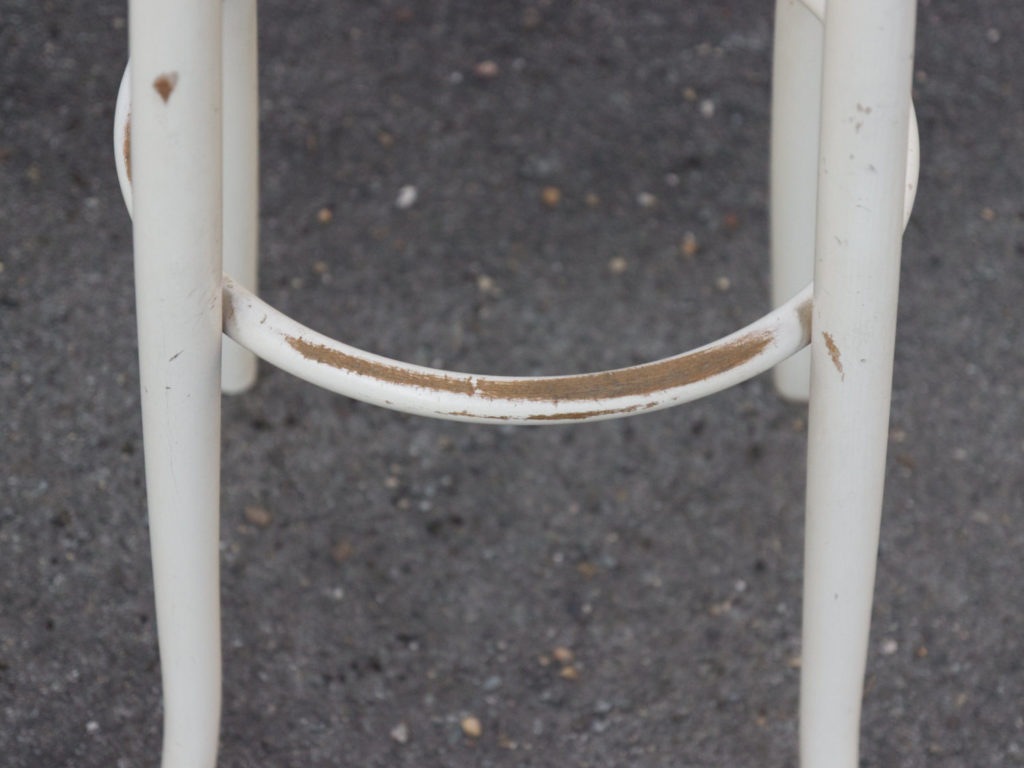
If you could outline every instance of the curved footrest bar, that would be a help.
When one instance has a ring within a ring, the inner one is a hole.
[[[225,276],[223,283],[224,329],[228,336],[264,360],[310,383],[364,402],[417,415],[460,421],[486,423],[557,424],[604,420],[667,408],[709,395],[765,372],[809,343],[812,294],[811,284],[781,307],[735,333],[694,350],[679,355],[632,367],[577,375],[530,377],[483,376],[411,365],[351,347],[308,328],[281,313]]]

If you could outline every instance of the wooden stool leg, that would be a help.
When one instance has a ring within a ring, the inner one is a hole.
[[[770,204],[771,296],[773,307],[781,306],[813,279],[815,220],[823,31],[822,22],[799,0],[777,0],[776,7],[772,78]],[[782,397],[805,402],[809,397],[810,351],[804,349],[772,370],[775,386]]]
[[[857,768],[858,737],[884,479],[903,217],[915,11],[914,0],[828,0],[825,22],[823,83],[812,344],[801,698],[801,767],[806,768]]]
[[[223,5],[223,163],[224,175],[223,268],[236,282],[252,292],[257,293],[259,182],[257,40],[257,15],[256,0],[224,0]],[[225,393],[240,393],[255,384],[257,369],[256,357],[230,339],[224,339],[223,354],[222,388]]]
[[[133,1],[129,4],[132,96],[131,171],[133,190],[133,222],[144,445],[164,706],[163,768],[212,768],[216,760],[220,706],[220,647],[218,571],[219,515],[222,200],[221,195],[221,3],[205,0]]]

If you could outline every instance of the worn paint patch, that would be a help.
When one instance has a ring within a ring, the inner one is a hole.
[[[224,290],[222,298],[222,319],[224,326],[233,318],[235,313],[233,297],[229,290]]]
[[[490,420],[511,421],[538,422],[585,420],[603,416],[617,415],[622,416],[654,408],[660,404],[656,400],[644,404],[612,409],[597,409],[593,410],[550,414],[535,414],[518,417],[503,415],[495,415],[465,411],[435,411],[436,415],[475,418],[481,418]]]
[[[833,338],[829,333],[823,331],[823,337],[830,357],[836,369],[844,381],[845,378],[844,370],[842,364],[840,351]]]
[[[491,420],[508,421],[513,420],[513,417],[505,415],[484,415],[465,411],[434,411],[435,414],[442,417],[456,417],[479,418],[486,418]],[[386,400],[385,403],[391,406],[392,402]]]
[[[524,417],[526,421],[567,421],[588,419],[601,416],[626,415],[642,410],[646,410],[656,406],[657,402],[651,402],[643,405],[636,405],[628,407],[615,409],[607,409],[551,414],[537,414]]]
[[[130,153],[131,145],[131,134],[130,130],[131,118],[130,113],[126,119],[122,148],[123,156],[125,163],[126,178],[131,182],[131,157]]]
[[[813,305],[812,301],[806,301],[797,308],[799,320],[802,332],[805,339],[810,340],[812,332]]]
[[[617,397],[642,396],[703,381],[731,370],[756,357],[774,338],[770,331],[748,333],[732,341],[652,363],[617,370],[578,375],[513,379],[500,379],[409,370],[399,365],[367,360],[324,345],[291,336],[284,337],[288,344],[307,359],[393,384],[411,386],[495,399],[545,401],[549,402],[586,400],[591,401]]]
[[[298,337],[286,336],[286,340],[289,345],[307,359],[333,367],[394,384],[454,392],[460,394],[471,395],[475,392],[469,379],[417,371],[411,371],[399,366],[360,358],[322,344],[317,344]]]
[[[164,102],[167,103],[178,82],[178,75],[176,71],[159,75],[153,82],[153,86]]]
[[[486,397],[550,401],[569,400],[587,400],[646,395],[707,380],[739,366],[755,357],[771,342],[773,335],[766,331],[748,334],[730,342],[667,359],[624,369],[588,374],[507,381],[481,378],[478,382],[478,392]]]

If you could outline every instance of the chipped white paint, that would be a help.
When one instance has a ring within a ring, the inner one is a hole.
[[[770,165],[770,206],[771,299],[773,306],[781,305],[797,290],[812,279],[814,255],[821,75],[823,28],[819,18],[798,0],[776,0],[773,51]],[[805,349],[777,366],[772,373],[776,388],[784,398],[805,402],[809,394],[810,368],[810,350]]]
[[[241,189],[226,195],[238,204],[237,224],[225,229],[247,269],[255,258],[254,186],[256,158],[254,142],[222,164],[220,115],[234,110],[220,93],[222,59],[230,80],[246,79],[236,117],[246,136],[255,117],[255,0],[152,2],[129,0],[134,79],[126,69],[115,112],[114,143],[120,187],[134,222],[145,453],[165,709],[163,768],[212,768],[216,761],[220,693],[218,570],[219,374],[221,330],[268,361],[327,389],[378,405],[427,416],[465,421],[550,424],[607,419],[665,408],[711,394],[768,369],[808,343],[812,311],[815,325],[814,396],[811,403],[805,620],[801,702],[801,764],[803,768],[854,767],[881,493],[899,249],[899,213],[905,226],[916,192],[919,157],[916,121],[908,96],[913,30],[913,0],[827,0],[802,0],[825,25],[822,155],[843,180],[814,179],[818,199],[818,299],[812,309],[810,285],[770,314],[729,336],[674,358],[613,371],[557,377],[494,377],[413,366],[356,349],[314,332],[271,308],[221,271],[222,222],[221,178]],[[868,144],[857,168],[842,159],[851,145],[848,127]],[[863,115],[850,114],[848,99],[857,94]],[[399,208],[416,202],[412,189],[403,192]],[[809,134],[784,138],[799,150]],[[865,181],[865,161],[877,178]],[[133,206],[133,176],[140,205]],[[792,11],[798,0],[781,0]]]
[[[129,5],[129,44],[133,55],[130,81],[132,134],[128,159],[124,155],[125,125],[117,129],[119,169],[130,163],[134,189],[133,232],[145,468],[164,703],[163,768],[212,768],[216,760],[221,694],[219,600],[219,520],[222,188],[221,183],[221,5],[203,0],[177,0],[173,3],[132,0]],[[123,99],[118,117],[126,117]]]
[[[815,288],[809,417],[800,726],[801,768],[857,768],[861,702],[866,663],[885,469],[902,231],[908,211],[907,188],[908,143],[915,14],[915,0],[829,0],[825,26],[814,278]]]
[[[133,208],[131,175],[129,171],[130,149],[131,65],[130,61],[126,66],[121,78],[115,106],[113,140],[115,166],[121,192],[130,217],[133,217]]]
[[[641,387],[637,394],[580,398],[552,397],[546,400],[494,397],[480,391],[480,381],[535,384],[546,382],[557,388],[559,382],[581,377],[484,377],[412,366],[358,350],[303,327],[265,304],[231,277],[224,276],[225,295],[235,306],[224,321],[227,336],[271,363],[327,389],[385,407],[438,418],[467,421],[544,424],[602,420],[670,407],[712,394],[769,369],[808,344],[807,319],[812,291],[809,285],[779,309],[737,333],[673,359],[697,355],[710,374],[689,382],[684,363],[675,368],[676,383],[665,386]],[[331,350],[365,363],[387,365],[407,378],[426,375],[467,383],[468,393],[439,390],[395,380],[381,380],[323,362],[314,355],[304,355],[284,339],[303,339],[326,355]],[[132,187],[122,143],[128,135],[130,113],[127,84],[130,70],[126,68],[115,116],[115,161],[126,205],[132,212]],[[749,335],[764,334],[765,343],[747,357],[736,358],[734,346],[739,340],[763,338]],[[641,380],[645,374],[644,365],[618,371],[616,375],[635,369]],[[594,383],[611,372],[590,374]]]
[[[460,421],[547,424],[603,420],[666,408],[712,394],[767,370],[808,343],[811,289],[809,285],[788,303],[741,330],[696,350],[657,362],[624,369],[581,375],[541,377],[495,377],[415,366],[351,347],[297,323],[226,277],[224,281],[225,333],[266,361],[320,387],[369,403],[414,414]]]
[[[258,217],[259,201],[259,119],[257,57],[257,0],[223,0],[223,232],[223,269],[238,282],[254,292],[257,288],[259,233]],[[255,382],[257,373],[256,357],[228,339],[222,349],[222,391],[235,394],[248,390]]]
[[[773,54],[771,129],[771,193],[770,198],[772,279],[771,284],[773,306],[781,305],[812,279],[815,244],[815,215],[818,180],[818,155],[825,0],[777,0]],[[788,399],[806,401],[809,396],[810,372],[810,350],[806,350],[783,362],[772,372],[778,392]],[[902,213],[904,228],[911,214],[917,190],[920,158],[917,120],[912,103],[909,108],[907,155]]]

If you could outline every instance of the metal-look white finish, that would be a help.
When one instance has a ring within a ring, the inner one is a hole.
[[[129,40],[132,57],[130,166],[134,193],[133,228],[146,477],[164,701],[163,768],[212,768],[216,760],[221,693],[218,567],[219,517],[221,312],[221,3],[185,0],[173,2],[130,1]]]
[[[918,123],[916,113],[916,108],[911,100],[909,110],[905,181],[905,188],[903,197],[902,220],[901,231],[905,231],[910,219],[917,194],[920,168],[920,144]]]
[[[885,467],[904,205],[915,13],[915,0],[829,0],[825,26],[810,400],[800,728],[800,751],[802,768],[857,768],[861,698],[866,661]]]
[[[801,724],[801,768],[855,768],[885,462],[901,233],[913,203],[919,162],[916,121],[910,101],[914,0],[827,0],[779,0],[776,50],[773,138],[773,216],[773,257],[795,290],[813,251],[815,287],[808,286],[773,312],[730,336],[681,355],[631,368],[580,375],[519,378],[466,374],[408,365],[344,345],[295,322],[222,273],[221,237],[229,238],[232,270],[250,287],[255,285],[258,195],[255,0],[153,2],[130,0],[131,70],[126,70],[115,111],[114,147],[122,193],[133,218],[146,469],[165,710],[162,768],[213,768],[216,761],[220,704],[218,537],[222,329],[242,346],[225,354],[224,391],[238,391],[252,384],[255,360],[244,348],[314,384],[383,407],[457,421],[544,424],[602,420],[665,408],[711,394],[766,370],[806,345],[812,336]],[[815,172],[807,160],[818,141],[820,111],[820,147]],[[800,398],[802,382],[794,379],[782,391]]]
[[[257,284],[258,257],[259,156],[258,139],[257,12],[256,0],[223,0],[223,228],[223,266],[236,282],[255,292]],[[257,370],[256,358],[230,340],[225,340],[223,347],[222,388],[225,393],[235,394],[247,390],[255,383]]]
[[[224,282],[225,333],[269,363],[325,389],[376,405],[428,417],[483,423],[561,424],[617,418],[674,406],[717,392],[767,370],[808,344],[811,285],[786,304],[754,323],[726,337],[682,355],[626,369],[571,376],[531,377],[502,377],[453,372],[411,365],[351,347],[299,324],[225,277]]]
[[[133,217],[132,186],[129,167],[130,153],[131,65],[130,60],[122,74],[116,100],[114,118],[113,143],[115,166],[121,193],[128,212],[129,217]]]
[[[777,0],[773,49],[770,167],[770,204],[771,301],[773,306],[781,305],[812,278],[815,242],[815,220],[823,35],[822,22],[801,0]],[[773,369],[774,384],[782,397],[805,402],[809,395],[810,373],[810,351],[806,348]]]
[[[902,212],[903,216],[903,228],[908,223],[916,196],[919,171],[920,152],[918,123],[914,106],[912,100],[908,106],[909,110],[906,169],[905,173],[906,187],[904,191]],[[824,25],[829,0],[800,0],[806,9],[810,10],[819,21]],[[787,42],[795,44],[807,43],[806,32],[801,32],[799,37],[792,35],[785,33]],[[804,280],[797,284],[802,285],[808,281]],[[786,19],[795,17],[787,14]],[[818,101],[820,104],[820,93]]]
[[[819,20],[823,21],[825,16],[826,8],[826,0],[801,0],[801,3],[816,16]]]
[[[771,289],[773,306],[779,306],[812,278],[814,253],[818,147],[823,31],[826,8],[825,0],[776,0],[772,98],[770,227],[772,280]],[[809,398],[810,375],[810,349],[780,364],[773,373],[776,388],[782,396],[795,401],[805,401]],[[916,196],[920,161],[919,135],[915,109],[911,103],[909,109],[907,152],[903,206],[903,227],[908,223]]]

